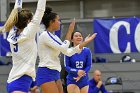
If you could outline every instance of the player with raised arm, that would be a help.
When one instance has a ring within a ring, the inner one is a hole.
[[[39,48],[38,48],[40,60],[37,72],[37,85],[40,86],[41,86],[41,91],[42,89],[43,93],[63,93],[62,82],[61,84],[60,75],[61,68],[59,56],[60,52],[68,56],[71,56],[76,53],[80,53],[82,48],[95,38],[96,34],[94,34],[86,39],[85,41],[78,45],[72,48],[69,48],[70,42],[69,40],[65,40],[63,43],[60,38],[56,36],[53,32],[59,30],[60,26],[60,19],[59,15],[53,12],[51,8],[47,7],[43,17],[42,22],[45,26],[46,30],[42,33],[41,34],[39,38]],[[70,36],[72,32],[73,32],[75,24],[75,20],[74,19],[70,26],[69,30],[68,32]],[[67,35],[68,37],[68,34]]]
[[[66,82],[67,80],[67,89],[68,93],[87,93],[88,91],[88,73],[91,67],[92,63],[92,55],[90,49],[86,47],[83,47],[81,53],[77,53],[71,56],[65,56],[65,67],[67,72],[68,72],[67,78]],[[82,43],[83,41],[83,37],[81,32],[80,31],[77,31],[73,32],[71,37],[72,47],[74,47]]]

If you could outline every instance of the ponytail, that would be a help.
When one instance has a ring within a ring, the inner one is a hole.
[[[18,21],[18,8],[14,8],[16,9],[13,9],[6,22],[2,28],[1,30],[0,28],[0,31],[5,32],[9,32],[15,25]]]
[[[48,7],[46,7],[43,18],[42,17],[42,22],[45,26],[47,29],[50,25],[50,21],[55,21],[55,19],[57,15],[56,13],[52,12],[52,8]]]

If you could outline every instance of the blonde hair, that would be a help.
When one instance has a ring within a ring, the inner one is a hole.
[[[15,25],[18,21],[18,8],[16,8],[12,10],[11,13],[8,18],[6,22],[2,28],[1,27],[0,31],[6,32],[9,32]]]

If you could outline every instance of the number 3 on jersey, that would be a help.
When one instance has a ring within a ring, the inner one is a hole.
[[[18,44],[16,44],[18,43],[14,44],[14,50],[13,48],[14,52],[16,52],[18,51]]]
[[[76,61],[76,68],[83,68],[83,61]]]

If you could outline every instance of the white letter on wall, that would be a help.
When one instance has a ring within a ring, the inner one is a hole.
[[[140,51],[140,35],[139,37],[140,33],[140,22],[137,26],[135,32],[135,36],[134,34],[135,37],[134,38],[136,47],[139,53]]]
[[[119,48],[118,39],[118,30],[121,25],[122,25],[126,28],[127,34],[130,34],[130,24],[128,22],[122,21],[118,21],[120,22],[115,23],[110,30],[109,41],[110,39],[110,46],[112,50],[113,53],[122,53]],[[130,42],[128,42],[127,45],[126,49],[124,53],[130,53],[130,48],[131,50],[130,46]]]

